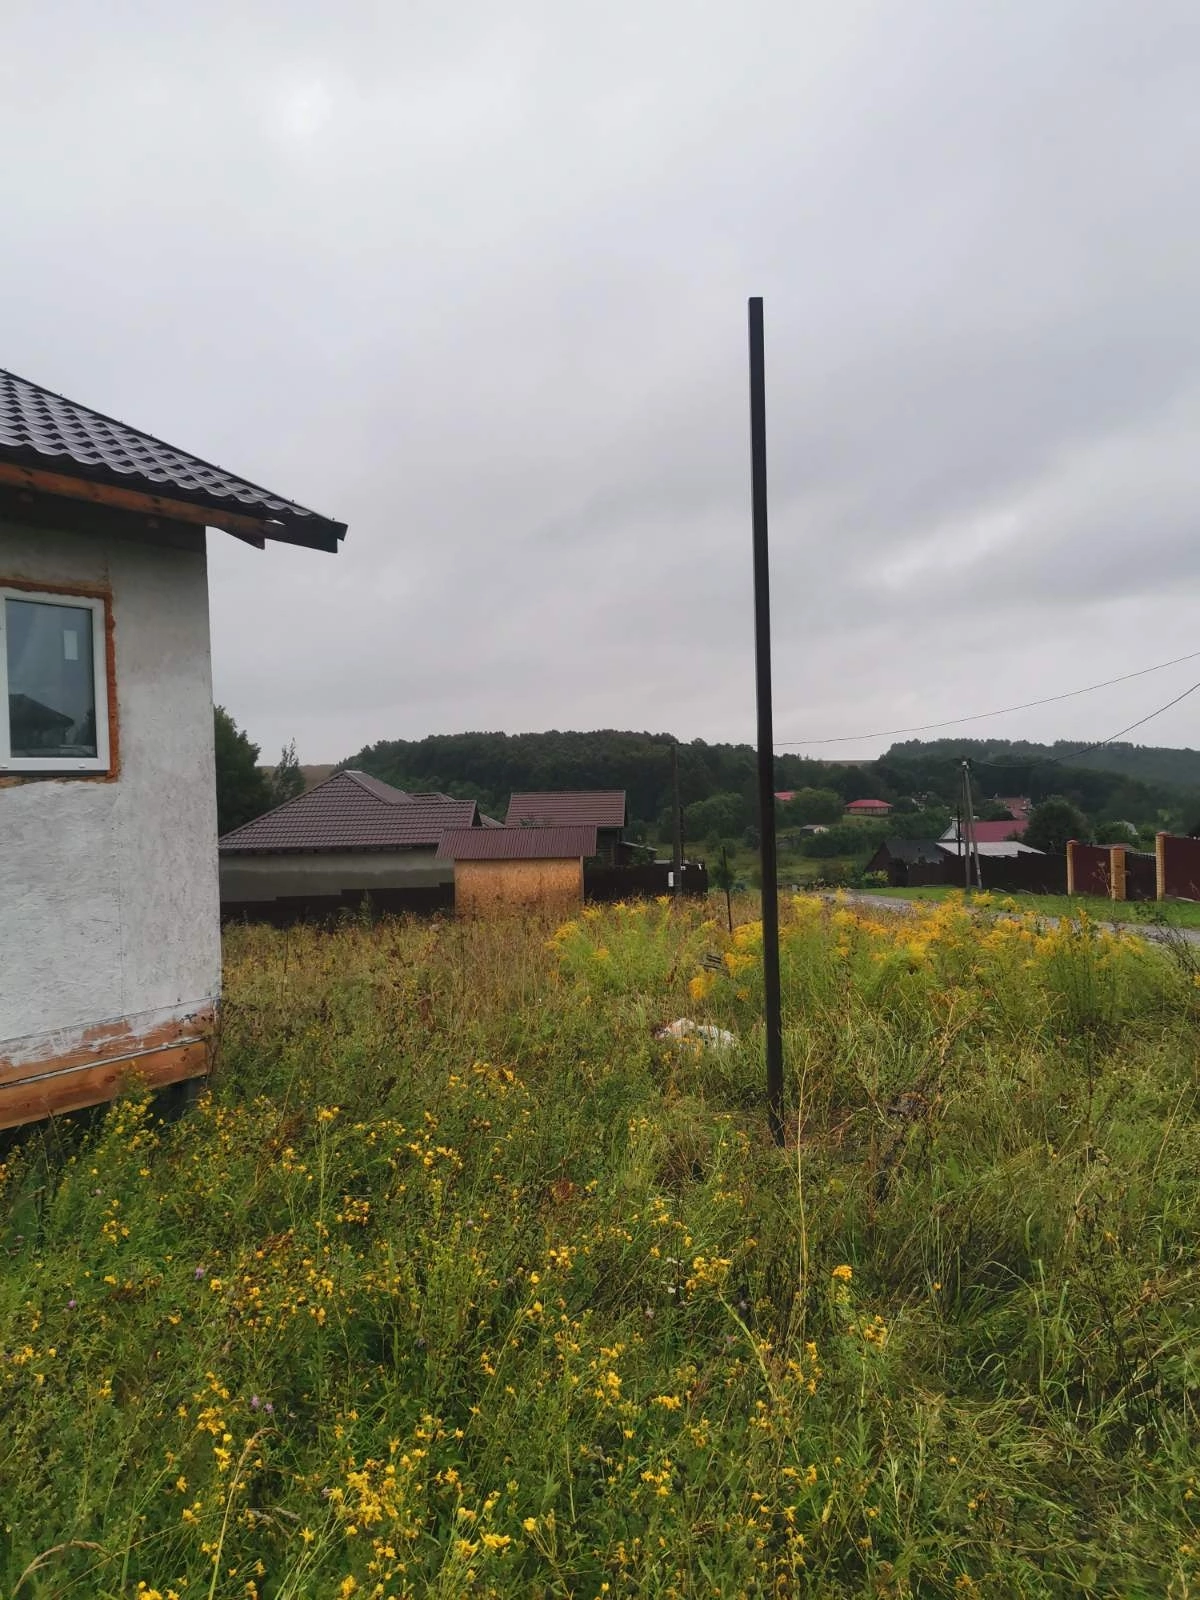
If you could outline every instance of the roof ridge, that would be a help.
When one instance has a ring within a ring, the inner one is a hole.
[[[381,803],[390,804],[411,803],[415,798],[410,792],[399,789],[374,775],[360,769],[342,768],[338,773],[330,776],[345,776],[354,781],[363,791]],[[396,795],[397,799],[393,800],[379,794],[374,784],[389,790]],[[322,786],[317,784],[314,788]]]
[[[82,411],[112,427],[123,429],[181,457],[186,457],[220,476],[236,478],[247,487],[265,498],[282,500],[295,512],[327,523],[334,520],[266,487],[179,446],[145,430],[76,400],[16,373],[12,369],[0,368],[0,375],[11,379],[78,411]],[[236,498],[220,495],[219,491],[209,490],[220,498]]]
[[[249,827],[257,825],[267,818],[307,798],[330,784],[336,779],[346,775],[343,769],[339,769],[323,780],[309,788],[271,807],[268,811],[264,812],[220,836],[221,843],[231,839]]]

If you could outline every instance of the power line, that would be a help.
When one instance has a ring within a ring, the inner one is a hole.
[[[1056,757],[1036,758],[1025,764],[1052,765],[1060,765],[1121,739],[1124,735],[1149,722],[1181,702],[1200,688],[1200,680],[1189,688],[1162,706],[1106,738]]]
[[[1058,756],[1046,757],[1039,756],[1013,757],[1006,761],[990,760],[986,758],[971,757],[971,767],[976,770],[986,768],[994,772],[1028,771],[1052,765],[1062,765],[1076,760],[1081,756],[1110,744],[1168,711],[1200,689],[1200,680],[1171,700],[1113,734],[1105,738]]]
[[[777,748],[797,748],[812,745],[855,742],[904,734],[924,732],[986,719],[1065,700],[1139,678],[1200,657],[1200,650],[1168,661],[1078,689],[991,711],[927,724],[854,735],[774,742]],[[1179,702],[1173,701],[1122,732],[1130,731]],[[1118,738],[1121,734],[1115,734],[1086,749],[1095,749]],[[1188,690],[1179,700],[1194,691]]]

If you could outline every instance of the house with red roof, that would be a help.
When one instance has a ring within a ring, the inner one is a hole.
[[[1018,839],[1028,828],[1028,817],[996,821],[975,821],[974,826],[974,841],[980,845],[994,845]],[[955,821],[948,826],[941,837],[942,842],[957,844],[960,838],[965,836],[965,825]]]
[[[843,815],[849,819],[884,820],[891,814],[893,807],[887,801],[872,799],[860,799],[847,803]]]

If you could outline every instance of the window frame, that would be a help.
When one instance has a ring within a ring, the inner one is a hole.
[[[8,584],[0,579],[0,776],[89,776],[109,774],[112,769],[112,744],[109,717],[108,671],[108,601],[103,596],[66,589],[44,590]],[[16,756],[12,754],[8,702],[7,603],[8,599],[88,610],[92,613],[93,685],[97,753],[96,757]]]

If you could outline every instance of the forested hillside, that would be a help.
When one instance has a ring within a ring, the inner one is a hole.
[[[785,754],[775,758],[775,788],[805,791],[791,823],[833,821],[841,802],[870,796],[889,800],[903,812],[955,807],[960,763],[967,756],[973,761],[977,798],[1019,794],[1037,802],[1054,793],[1069,797],[1094,822],[1128,820],[1139,826],[1181,826],[1200,811],[1200,752],[1116,746],[1090,753],[1085,766],[1061,761],[1079,745],[1044,746],[1007,741],[943,740],[896,744],[878,761],[859,764],[829,762]],[[484,810],[502,817],[514,790],[613,787],[627,790],[631,823],[660,833],[671,802],[671,734],[600,729],[594,732],[476,733],[431,736],[417,741],[380,741],[345,761],[405,789],[437,789],[478,800]],[[688,838],[733,837],[753,825],[756,800],[755,754],[751,746],[691,741],[680,746],[680,786]],[[1173,784],[1157,775],[1166,771],[1180,775]],[[1116,771],[1100,766],[1111,755]]]
[[[478,800],[484,810],[503,815],[510,793],[520,790],[622,788],[627,792],[630,820],[653,826],[671,800],[671,734],[597,729],[593,732],[554,731],[528,734],[476,733],[431,736],[419,741],[383,741],[363,750],[346,762],[403,788],[437,789]],[[752,809],[756,790],[754,750],[748,745],[710,744],[697,740],[680,746],[680,789],[684,806],[722,794],[736,796]],[[871,779],[858,767],[836,767],[795,757],[782,757],[776,762],[777,787],[832,786],[845,798],[853,798],[870,786]]]
[[[1057,741],[1052,744],[1002,740],[942,739],[924,742],[915,740],[893,745],[883,759],[905,760],[913,753],[925,758],[957,758],[969,756],[981,762],[1025,768],[1051,761],[1064,765],[1124,776],[1145,784],[1200,794],[1200,750],[1188,748],[1152,747],[1125,743],[1107,744],[1096,750],[1079,752],[1084,741]]]

